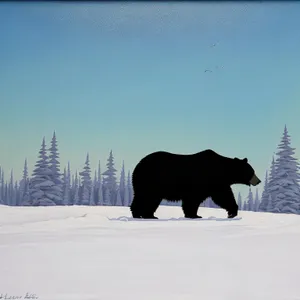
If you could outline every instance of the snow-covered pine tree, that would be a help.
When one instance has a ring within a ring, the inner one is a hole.
[[[64,168],[63,179],[63,205],[67,205],[66,206],[70,204],[70,200],[69,195],[70,197],[69,181],[67,172],[66,168]]]
[[[58,160],[59,159],[59,155],[57,145],[57,143],[56,134],[54,130],[53,136],[51,142],[51,146],[49,149],[50,154],[49,155],[49,168],[52,172],[50,176],[51,181],[55,183],[52,187],[51,194],[55,196],[52,200],[53,200],[56,205],[62,205],[63,199],[63,183],[61,179],[60,168],[60,164]]]
[[[279,145],[278,146],[277,159],[275,163],[276,167],[276,174],[273,186],[269,188],[272,196],[273,204],[272,212],[277,213],[291,213],[295,214],[299,213],[300,203],[299,172],[298,174],[299,165],[296,158],[292,157],[295,153],[295,148],[290,147],[290,136],[288,133],[287,128],[285,125],[283,136]]]
[[[123,205],[121,197],[120,189],[118,187],[117,191],[116,204],[116,206],[123,206]]]
[[[79,194],[79,186],[78,173],[76,169],[76,171],[74,183],[74,190],[73,197],[74,197],[72,202],[73,202],[74,205],[79,205],[81,204]]]
[[[253,211],[257,212],[259,207],[260,202],[258,193],[258,189],[256,189],[256,193],[254,203],[254,207]]]
[[[90,193],[89,205],[91,206],[95,206],[96,205],[95,203],[94,190],[94,186],[92,183]]]
[[[9,189],[7,181],[5,183],[4,201],[4,204],[7,205],[9,205],[9,193],[8,191]]]
[[[133,193],[132,180],[131,175],[129,170],[128,172],[127,183],[129,198],[129,205],[127,206],[130,206],[133,200]]]
[[[87,154],[85,165],[82,172],[79,173],[82,179],[81,183],[82,183],[81,203],[83,205],[89,205],[90,199],[90,194],[92,185],[91,172],[89,158],[89,154]]]
[[[55,205],[55,200],[58,201],[58,198],[56,194],[52,194],[53,190],[54,182],[51,180],[53,172],[50,169],[48,163],[48,157],[46,153],[46,149],[45,138],[43,138],[42,146],[39,152],[39,159],[35,165],[35,168],[32,175],[29,186],[29,192],[30,196],[29,203],[27,201],[26,205],[41,206],[51,206]]]
[[[248,211],[248,207],[247,202],[248,201],[244,200],[243,205],[243,209],[244,211]]]
[[[97,185],[98,189],[102,184],[102,182],[101,169],[100,160],[98,163],[98,172]]]
[[[101,175],[105,176],[104,179],[105,190],[109,189],[110,201],[113,206],[116,202],[117,186],[116,175],[114,174],[118,171],[114,168],[114,159],[113,154],[111,149],[110,153],[106,166],[107,166],[107,170]]]
[[[105,186],[104,193],[103,205],[106,206],[111,206],[111,202],[110,201],[111,197],[109,188],[106,188]]]
[[[250,186],[248,195],[247,200],[247,210],[249,211],[253,211],[254,206],[253,195],[251,188]]]
[[[19,204],[20,199],[19,198],[20,196],[18,183],[19,182],[15,181],[14,188],[15,201],[15,205],[18,206]]]
[[[19,205],[23,205],[24,200],[25,201],[27,202],[29,198],[29,189],[28,185],[29,183],[28,172],[27,159],[25,159],[24,167],[23,171],[23,175],[19,185],[19,191],[20,189],[19,196]]]
[[[14,186],[13,171],[13,170],[11,170],[10,181],[9,180],[8,191],[8,200],[7,204],[11,206],[15,206],[16,205],[15,202]]]
[[[266,209],[268,201],[268,171],[266,171],[265,182],[262,194],[260,203],[257,211],[266,211]],[[274,168],[274,156],[273,158],[273,170]]]
[[[238,204],[239,210],[242,210],[242,199],[240,191],[238,194]]]
[[[124,199],[123,206],[128,207],[129,205],[129,191],[128,184],[126,184],[124,190]]]
[[[122,205],[124,205],[124,200],[125,194],[124,196],[126,183],[125,180],[125,169],[124,162],[123,160],[122,167],[122,168],[120,176],[120,180],[119,189],[121,200]]]
[[[4,178],[5,178],[4,174],[4,170],[2,168],[1,181],[1,195],[2,203],[5,204],[5,182]]]
[[[273,200],[271,194],[268,194],[268,200],[266,204],[266,208],[265,212],[271,212],[273,209]]]

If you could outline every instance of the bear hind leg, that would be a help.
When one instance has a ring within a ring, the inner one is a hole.
[[[185,218],[192,218],[190,219],[203,218],[197,214],[199,206],[200,206],[201,202],[201,200],[194,199],[190,198],[183,198],[182,201],[182,208]]]
[[[160,203],[162,199],[153,196],[149,196],[135,195],[134,197],[130,208],[132,213],[133,218],[154,219],[158,219],[154,215],[155,212],[160,204]]]

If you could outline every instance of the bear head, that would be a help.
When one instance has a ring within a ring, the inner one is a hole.
[[[234,174],[235,172],[234,179],[235,183],[240,184],[244,184],[250,186],[250,185],[255,186],[262,182],[261,181],[258,177],[257,177],[253,168],[248,162],[247,158],[242,159],[234,158]]]

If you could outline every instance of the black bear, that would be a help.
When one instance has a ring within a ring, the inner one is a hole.
[[[238,213],[238,206],[235,200],[231,187],[234,184],[240,184],[257,186],[261,181],[255,174],[255,171],[248,162],[247,158],[242,159],[225,157],[209,149],[194,154],[182,155],[161,151],[152,153],[146,156],[138,163],[133,172],[132,177],[132,182],[134,193],[133,201],[130,207],[133,218],[153,219],[157,219],[154,214],[163,199],[170,201],[182,201],[182,209],[186,218],[202,218],[196,214],[200,205],[206,198],[211,197],[215,204],[226,210],[228,214],[228,218],[234,218]]]

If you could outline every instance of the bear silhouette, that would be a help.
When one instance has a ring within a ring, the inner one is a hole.
[[[132,175],[132,182],[134,194],[133,200],[130,208],[133,218],[154,219],[158,219],[154,215],[162,200],[173,201],[182,201],[182,210],[186,218],[202,218],[197,215],[199,205],[209,197],[211,197],[214,203],[228,212],[228,218],[234,218],[238,213],[238,206],[230,185],[236,184],[251,185],[256,186],[261,182],[255,173],[247,158],[242,159],[225,157],[209,149],[193,154],[176,154],[163,151],[154,152],[142,158],[135,168]]]

